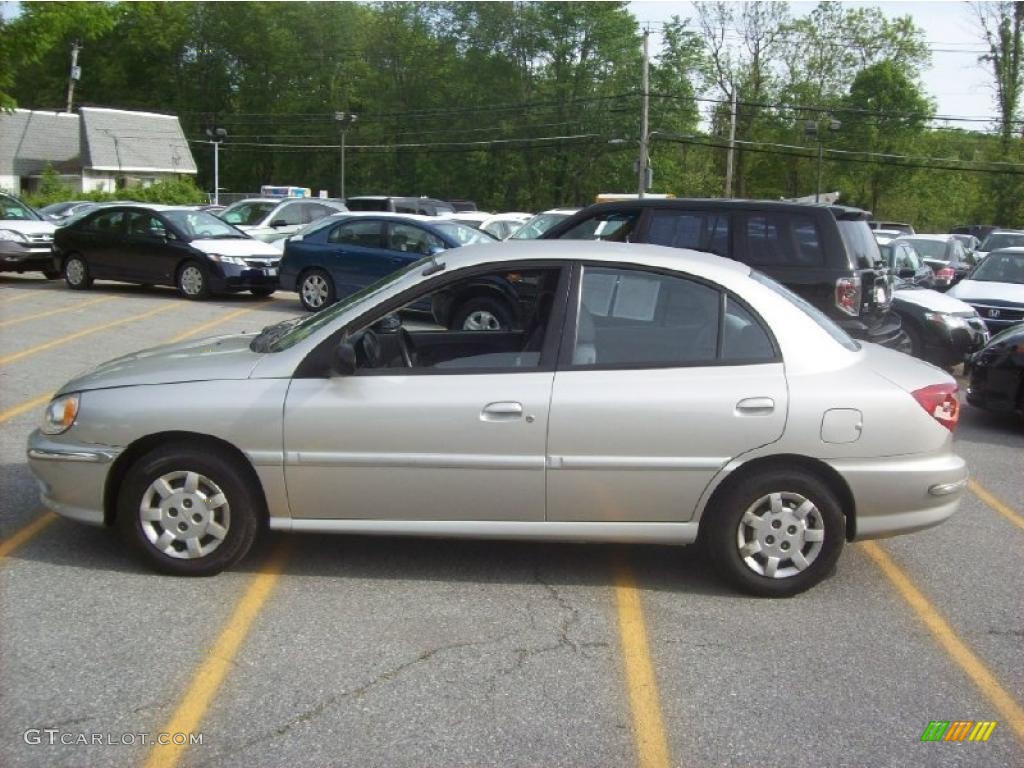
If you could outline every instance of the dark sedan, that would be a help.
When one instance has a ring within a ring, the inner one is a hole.
[[[280,255],[272,246],[254,239],[232,226],[206,212],[165,206],[106,206],[77,219],[56,232],[54,266],[63,270],[68,286],[74,289],[89,289],[94,279],[106,279],[148,285],[173,285],[187,299],[205,299],[212,293],[249,290],[256,296],[269,296],[277,288],[277,271]]]
[[[405,216],[383,214],[343,214],[327,218],[286,240],[281,266],[280,285],[283,290],[298,292],[303,307],[309,311],[317,311],[373,283],[422,257],[464,245],[497,242],[489,235],[457,222],[413,215]]]
[[[961,241],[952,235],[918,235],[911,237],[899,238],[891,242],[893,246],[902,243],[910,244],[923,261],[935,271],[934,289],[939,290],[946,290],[966,276],[974,266],[974,260],[966,251]]]
[[[967,402],[977,407],[996,412],[1024,412],[1024,323],[1005,329],[992,338],[984,348],[970,357],[965,364],[965,374],[969,375],[969,385],[967,391]]]

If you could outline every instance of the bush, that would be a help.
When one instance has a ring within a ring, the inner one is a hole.
[[[50,165],[43,172],[38,190],[34,193],[22,195],[23,199],[31,206],[38,208],[55,203],[72,200],[89,200],[97,202],[105,202],[120,200],[176,205],[200,204],[206,202],[206,194],[197,187],[192,177],[186,176],[159,181],[148,187],[127,187],[111,193],[98,191],[82,192],[61,181],[59,175]]]

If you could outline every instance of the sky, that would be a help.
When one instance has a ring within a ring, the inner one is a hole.
[[[849,2],[842,5],[850,7],[877,7],[890,17],[911,16],[918,27],[922,28],[932,51],[932,65],[923,75],[923,86],[937,103],[937,114],[979,117],[988,117],[996,114],[990,75],[978,61],[978,53],[983,47],[973,9],[962,0],[932,1],[926,2]],[[691,28],[696,28],[696,14],[693,3],[670,0],[643,0],[629,3],[633,15],[640,21],[661,23],[678,14],[682,19],[694,18]],[[793,16],[802,16],[814,9],[815,2],[790,2],[790,11]],[[652,51],[657,47],[658,39],[652,34]]]
[[[978,60],[978,52],[982,47],[979,30],[968,3],[961,0],[931,0],[927,2],[850,2],[843,5],[854,7],[877,7],[891,17],[910,15],[923,32],[933,50],[931,67],[923,74],[923,83],[927,91],[936,101],[939,115],[992,116],[996,114],[990,77]],[[694,3],[674,0],[640,0],[629,3],[632,13],[642,22],[664,22],[676,14],[685,19],[695,17]],[[790,11],[795,16],[804,15],[813,9],[815,2],[790,2]],[[16,14],[19,2],[0,1],[0,14],[8,18]],[[652,35],[652,48],[657,48],[658,38]]]

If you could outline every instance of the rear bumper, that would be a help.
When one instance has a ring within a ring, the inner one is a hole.
[[[923,456],[902,456],[873,459],[832,460],[828,462],[847,482],[853,495],[855,510],[854,540],[873,539],[908,533],[937,525],[955,513],[963,496],[969,476],[965,460],[953,453]]]

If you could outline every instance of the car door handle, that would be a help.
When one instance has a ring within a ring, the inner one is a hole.
[[[773,399],[769,397],[754,397],[741,400],[736,404],[736,411],[740,414],[759,414],[770,413],[774,411],[775,403]]]
[[[517,420],[523,416],[523,407],[521,403],[512,401],[501,401],[487,404],[482,410],[480,414],[481,421],[504,421]]]

